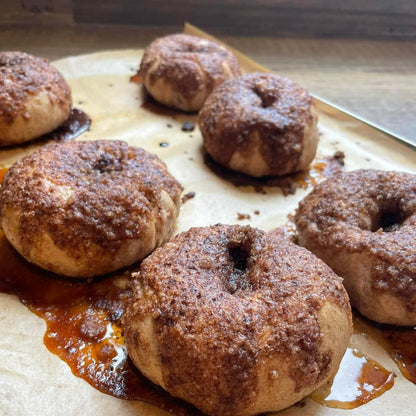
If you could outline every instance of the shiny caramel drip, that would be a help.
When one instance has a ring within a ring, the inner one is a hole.
[[[387,350],[393,360],[394,360],[403,376],[410,381],[416,384],[416,328],[408,327],[397,327],[379,324],[366,320],[365,318],[356,316],[354,319],[354,327],[356,332],[368,334]]]
[[[383,338],[388,342],[387,350],[397,365],[404,377],[410,381],[416,384],[416,333],[415,328],[408,330],[393,330],[393,329],[381,331]]]
[[[87,114],[83,111],[76,108],[72,108],[68,118],[63,124],[51,132],[42,136],[37,140],[48,142],[52,140],[56,141],[63,140],[69,140],[73,139],[77,137],[89,129],[91,124],[91,120]]]
[[[130,78],[130,82],[137,83],[137,84],[141,84],[143,80],[141,75],[137,73],[133,75]]]
[[[317,390],[309,396],[310,398],[322,405],[333,408],[352,409],[362,405],[374,399],[392,387],[394,383],[394,373],[387,370],[370,358],[361,354],[354,348],[349,347],[346,352],[342,360],[338,371],[331,383]]]
[[[5,175],[8,170],[8,168],[0,168],[0,185],[1,183],[2,182]]]
[[[0,292],[14,294],[34,313],[46,321],[47,328],[44,337],[44,342],[48,349],[68,364],[75,375],[82,378],[100,391],[122,399],[141,400],[152,404],[181,416],[198,415],[198,411],[182,401],[173,398],[167,393],[152,384],[137,370],[128,358],[121,326],[121,319],[124,309],[124,303],[130,292],[124,285],[126,275],[116,275],[92,282],[65,279],[46,272],[26,262],[8,243],[2,232],[0,232]]]

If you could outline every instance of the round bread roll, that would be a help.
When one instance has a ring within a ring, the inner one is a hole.
[[[251,227],[218,225],[201,228],[193,228],[173,238],[143,261],[139,273],[133,275],[132,294],[123,319],[123,326],[128,353],[135,364],[146,377],[172,394],[193,404],[206,415],[245,416],[283,409],[303,398],[334,375],[347,346],[352,327],[350,306],[340,278],[321,261],[306,250],[295,245],[285,238],[275,238]]]
[[[170,237],[179,211],[181,186],[167,171],[166,166],[156,157],[139,148],[129,147],[124,141],[76,141],[47,145],[18,161],[6,173],[0,191],[0,223],[6,237],[19,253],[30,262],[55,273],[71,277],[91,277],[104,274],[129,265],[141,259]]]
[[[199,114],[199,124],[203,139],[203,144],[207,152],[215,161],[229,169],[255,177],[284,175],[307,169],[315,155],[318,142],[317,115],[312,99],[307,91],[289,79],[266,73],[250,73],[226,82],[216,89],[205,102]]]
[[[398,325],[416,325],[416,175],[407,173],[370,170],[359,170],[341,174],[318,185],[299,205],[295,220],[299,235],[299,244],[306,247],[322,259],[338,274],[344,278],[344,283],[353,304],[367,318],[382,323]]]
[[[32,140],[55,129],[63,123],[69,116],[72,104],[71,91],[63,76],[47,60],[29,55],[22,52],[0,52],[0,146],[13,145]]]
[[[145,51],[140,66],[140,73],[143,79],[143,83],[146,89],[155,100],[167,106],[189,112],[198,111],[208,96],[215,88],[226,80],[240,74],[239,65],[235,56],[222,46],[214,42],[194,36],[182,34],[175,34],[154,40]]]

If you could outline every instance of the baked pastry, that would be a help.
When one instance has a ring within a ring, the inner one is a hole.
[[[132,293],[123,318],[123,327],[128,353],[135,364],[144,375],[170,393],[191,403],[207,415],[244,416],[283,409],[303,398],[333,376],[346,349],[351,331],[351,313],[347,295],[340,279],[321,261],[306,250],[291,243],[288,239],[269,236],[261,231],[250,227],[218,225],[209,227],[193,228],[175,237],[144,260],[132,283]]]
[[[322,259],[338,274],[344,278],[344,283],[353,304],[364,316],[377,322],[398,325],[416,325],[416,175],[407,173],[372,170],[358,170],[339,175],[320,184],[299,204],[295,220],[298,231],[298,242]]]
[[[199,114],[199,124],[203,139],[203,144],[207,152],[215,161],[229,169],[255,177],[284,175],[307,169],[315,155],[318,142],[317,115],[312,99],[307,91],[289,79],[268,73],[249,73],[226,82],[216,89],[206,101]]]
[[[0,52],[0,146],[13,145],[32,140],[55,129],[63,123],[69,116],[72,104],[71,91],[63,76],[47,60],[29,55],[22,52]]]
[[[167,171],[166,166],[156,157],[139,148],[129,147],[124,141],[74,141],[47,145],[20,160],[10,167],[4,178],[0,191],[0,223],[6,237],[19,253],[30,262],[55,273],[71,277],[91,277],[104,274],[137,262],[170,237],[179,211],[181,186]]]
[[[189,112],[198,111],[210,93],[219,85],[226,80],[232,78],[240,73],[238,61],[232,53],[217,43],[194,36],[183,34],[176,34],[156,39],[145,50],[140,66],[139,72],[142,77],[145,88],[154,99],[164,105]]]

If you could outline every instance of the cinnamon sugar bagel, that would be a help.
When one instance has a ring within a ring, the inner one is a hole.
[[[295,219],[299,235],[299,243],[310,250],[323,260],[338,274],[344,278],[344,283],[353,304],[363,315],[377,322],[398,325],[416,325],[416,175],[407,173],[370,170],[359,170],[339,175],[321,183],[300,203]]]
[[[170,237],[179,210],[181,186],[167,171],[165,165],[156,157],[139,148],[129,147],[124,141],[76,141],[47,145],[16,162],[5,175],[0,191],[0,223],[6,237],[19,253],[30,262],[55,273],[72,277],[90,277],[107,273],[131,264],[141,259]]]
[[[198,111],[209,94],[219,85],[226,80],[232,78],[240,73],[238,61],[232,53],[217,43],[194,36],[182,34],[176,34],[157,39],[150,44],[145,51],[140,66],[140,73],[143,79],[143,83],[146,89],[155,100],[167,106],[189,112]]]
[[[336,371],[347,346],[352,326],[349,302],[341,281],[325,264],[306,250],[283,238],[272,237],[259,230],[250,227],[217,225],[208,227],[194,228],[175,237],[144,260],[138,274],[133,275],[132,292],[123,320],[126,344],[130,357],[143,374],[175,396],[187,400],[207,415],[244,416],[282,409],[296,402],[327,381]]]
[[[210,156],[217,162],[226,167],[255,177],[284,175],[306,169],[314,158],[318,142],[317,115],[313,102],[307,91],[289,79],[272,74],[262,73],[249,73],[226,82],[216,89],[206,101],[199,115],[199,124],[203,138],[204,147]]]
[[[70,88],[60,73],[47,60],[32,56],[22,52],[0,52],[0,146],[17,144],[34,139],[55,129],[67,119],[70,113],[72,101]]]

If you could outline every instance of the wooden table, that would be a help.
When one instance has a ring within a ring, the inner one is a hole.
[[[224,41],[275,72],[289,77],[306,87],[309,91],[369,120],[411,141],[416,144],[416,41],[406,40],[313,39],[257,37],[234,37],[220,36]],[[71,24],[44,26],[13,23],[2,25],[0,33],[0,49],[5,50],[21,50],[53,60],[70,55],[81,54],[108,49],[143,48],[155,37],[170,33],[175,29],[169,27],[157,28],[146,28],[122,26],[75,25]]]

